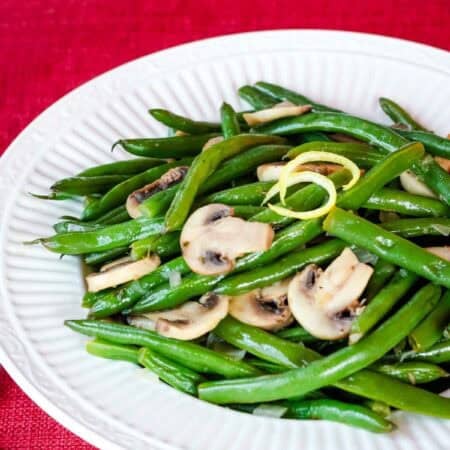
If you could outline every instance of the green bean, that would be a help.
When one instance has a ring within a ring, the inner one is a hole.
[[[275,182],[270,181],[268,182],[256,182],[227,189],[213,193],[201,199],[201,204],[222,203],[229,205],[240,204],[252,205],[257,206],[261,204],[270,188],[272,187]]]
[[[418,384],[427,383],[443,377],[447,377],[448,373],[443,369],[437,365],[423,362],[404,362],[395,364],[376,363],[369,368],[385,374],[399,379],[405,382],[413,384]]]
[[[312,335],[301,326],[296,326],[288,328],[282,330],[277,333],[277,336],[281,338],[297,342],[316,342],[318,339]]]
[[[87,206],[82,213],[82,218],[85,220],[89,220],[96,219],[110,210],[124,203],[129,195],[136,190],[158,179],[171,168],[190,164],[193,159],[186,158],[179,161],[173,162],[149,169],[141,174],[136,175],[117,185],[107,192],[103,197]]]
[[[311,151],[323,151],[340,155],[346,157],[354,162],[360,167],[365,168],[370,168],[382,161],[384,156],[377,150],[367,144],[359,143],[320,142],[308,142],[292,149],[286,154],[286,158],[293,159],[303,153]]]
[[[421,159],[424,154],[424,149],[421,143],[411,143],[390,154],[372,168],[358,181],[354,187],[342,193],[339,198],[338,203],[341,207],[349,209],[357,209],[375,193],[386,184],[398,176],[403,172],[409,168],[416,162]]]
[[[240,134],[240,127],[238,119],[235,111],[232,106],[227,103],[223,103],[220,110],[221,114],[221,123],[222,133],[225,140],[233,136]]]
[[[131,244],[131,255],[133,259],[137,260],[142,258],[149,254],[154,253],[158,254],[160,257],[165,258],[180,253],[180,247],[179,242],[180,232],[174,232],[172,233],[164,234],[160,236],[152,236],[136,241]]]
[[[176,389],[182,392],[192,395],[197,395],[197,385],[204,379],[200,375],[193,371],[152,351],[147,348],[142,348],[139,352],[139,363],[157,375],[160,379]]]
[[[233,207],[234,214],[236,217],[240,217],[246,220],[250,219],[256,215],[266,210],[268,208],[258,206],[246,205],[232,205]]]
[[[438,200],[394,189],[385,188],[374,192],[368,200],[364,203],[363,207],[372,210],[378,210],[394,212],[404,215],[419,217],[437,217],[448,216],[450,213],[450,208]]]
[[[70,221],[65,221],[59,222],[53,225],[53,228],[56,233],[62,233],[82,231],[89,231],[97,229],[104,228],[104,226],[100,224],[85,222],[68,220]]]
[[[341,401],[330,399],[318,399],[316,400],[304,400],[287,403],[288,411],[285,417],[295,419],[312,419],[327,420],[341,423],[364,429],[372,432],[381,433],[392,431],[394,427],[392,423],[387,420],[367,407],[356,404],[345,403]]]
[[[96,265],[110,261],[115,259],[125,254],[129,251],[129,247],[117,247],[106,251],[87,254],[84,258],[85,263],[89,265]]]
[[[338,112],[338,110],[329,107],[315,102],[304,96],[292,91],[277,85],[261,81],[256,83],[255,87],[260,91],[275,98],[279,101],[289,101],[295,104],[300,105],[305,105],[309,104],[313,106],[313,110],[315,111]]]
[[[412,332],[409,337],[409,341],[413,349],[418,352],[427,350],[440,340],[450,320],[450,290],[447,290],[442,297],[439,303],[436,307]]]
[[[407,238],[421,236],[425,235],[444,236],[450,235],[450,219],[442,218],[422,218],[418,219],[400,219],[387,222],[381,225],[383,228],[393,233],[399,234]]]
[[[111,225],[123,222],[130,219],[130,217],[126,209],[125,205],[121,205],[104,214],[94,221],[93,223],[104,225]]]
[[[320,132],[311,132],[309,133],[305,133],[301,136],[302,140],[304,143],[317,142],[332,142],[332,141],[328,136],[327,134]]]
[[[92,177],[108,175],[132,175],[137,174],[156,166],[166,163],[167,161],[163,159],[147,158],[136,158],[128,160],[109,163],[100,165],[86,169],[76,175],[79,177]]]
[[[127,152],[138,156],[160,158],[183,158],[197,155],[208,140],[219,135],[215,133],[210,134],[187,136],[174,136],[163,138],[148,138],[122,139],[113,144],[112,150],[119,145]]]
[[[75,199],[78,197],[75,195],[64,192],[52,192],[46,195],[42,194],[29,193],[32,197],[43,200],[52,200],[61,201]]]
[[[205,276],[194,274],[185,279],[180,285],[173,287],[168,284],[162,285],[145,296],[135,304],[131,311],[133,313],[139,313],[175,307],[176,306],[197,295],[202,295],[214,288],[219,287],[223,276]],[[298,222],[288,229],[284,230],[278,234],[270,249],[265,252],[257,252],[241,259],[237,261],[235,272],[252,269],[261,265],[275,260],[282,255],[287,253],[318,236],[321,232],[320,221],[312,221]],[[308,258],[317,256],[315,251],[304,251],[306,254],[303,260],[308,262]],[[324,254],[327,255],[330,250],[329,246],[324,248]],[[301,256],[298,260],[302,260]]]
[[[400,356],[401,361],[406,361],[413,360],[424,361],[437,364],[446,363],[450,362],[450,338],[444,341],[436,344],[427,350],[422,352],[418,352],[412,351],[404,353]]]
[[[161,336],[154,332],[140,329],[125,325],[93,320],[66,320],[65,325],[75,331],[85,335],[103,339],[119,344],[136,345],[148,348],[188,368],[201,373],[214,373],[229,378],[256,375],[260,372],[243,361],[237,361],[231,358],[191,342],[175,340]]]
[[[276,400],[304,394],[334,383],[366,367],[379,359],[405,337],[435,305],[440,295],[440,289],[430,283],[415,294],[412,299],[373,333],[352,346],[344,348],[322,359],[313,362],[304,368],[294,369],[280,374],[234,380],[206,382],[199,385],[199,397],[204,400],[221,404],[233,402],[244,403],[262,402]],[[434,413],[441,417],[450,417],[450,400],[446,399]]]
[[[218,293],[233,296],[242,294],[254,289],[267,286],[293,275],[296,271],[308,264],[314,263],[319,264],[331,260],[341,253],[345,246],[341,240],[332,240],[297,252],[294,252],[271,264],[240,274],[229,277],[219,283],[213,290]]]
[[[152,289],[161,284],[168,281],[171,273],[176,272],[182,276],[190,272],[189,268],[182,257],[179,257],[162,265],[152,272],[137,280],[130,282],[115,290],[97,293],[86,293],[83,299],[83,306],[91,307],[89,315],[94,318],[103,318],[114,314],[130,307],[140,299],[145,294]]]
[[[375,146],[386,152],[394,152],[409,142],[399,134],[392,130],[367,120],[345,114],[335,113],[311,113],[296,117],[283,119],[264,125],[255,128],[255,132],[279,135],[287,135],[315,131],[342,132]],[[431,157],[426,156],[423,160],[413,166],[414,173],[430,187],[445,203],[450,204],[450,175],[443,170]]]
[[[138,365],[138,355],[139,347],[128,345],[121,345],[113,343],[99,339],[94,339],[86,343],[86,348],[87,352],[95,356],[107,359],[116,360],[121,360],[130,362]]]
[[[387,98],[379,98],[379,103],[381,107],[388,117],[396,124],[402,124],[413,130],[427,131],[425,128],[412,118],[408,112],[406,111],[399,105],[393,101]]]
[[[214,189],[254,171],[255,167],[261,164],[271,162],[278,161],[289,150],[290,146],[276,145],[265,145],[252,148],[226,161],[199,187],[199,194],[210,192]],[[142,203],[139,208],[144,215],[151,217],[155,217],[165,213],[169,207],[179,188],[179,184],[153,195]]]
[[[281,367],[288,369],[304,366],[311,362],[323,358],[320,354],[304,347],[303,345],[293,344],[263,330],[237,321],[231,317],[227,317],[216,327],[215,331],[221,338],[235,346],[272,364],[272,368]],[[421,389],[405,384],[389,376],[369,370],[364,369],[334,384],[335,387],[351,393],[385,403],[396,408],[418,413],[435,415],[441,402],[437,396]]]
[[[171,128],[193,135],[200,135],[220,131],[220,125],[221,124],[201,121],[196,121],[176,114],[164,109],[149,109],[149,114],[158,121]]]
[[[370,279],[366,288],[364,297],[369,301],[379,293],[380,289],[384,287],[387,281],[389,281],[396,270],[395,266],[379,258],[374,267],[374,271]]]
[[[100,193],[104,193],[116,185],[128,179],[128,175],[102,175],[98,176],[81,177],[79,176],[62,179],[54,183],[50,188],[54,191],[59,191],[80,196]]]
[[[241,86],[238,91],[240,98],[244,100],[254,108],[257,110],[265,109],[273,107],[278,101],[273,97],[262,92],[254,87],[249,85]]]
[[[200,187],[214,172],[221,162],[238,154],[251,147],[264,144],[274,144],[284,142],[281,138],[262,135],[258,135],[242,134],[228,139],[213,146],[195,158],[186,176],[178,189],[166,215],[165,225],[168,231],[180,229],[184,223],[188,215]]]
[[[445,158],[450,159],[450,139],[444,137],[438,136],[434,134],[420,131],[415,131],[397,130],[397,132],[406,138],[412,141],[416,141],[421,142],[429,153],[435,156],[439,156]]]
[[[379,226],[364,219],[341,209],[336,208],[329,213],[323,224],[323,229],[330,234],[360,247],[364,248],[389,262],[409,270],[445,287],[450,288],[450,263],[407,240],[399,236],[385,230]]]
[[[50,251],[62,254],[73,255],[104,251],[129,245],[134,241],[153,235],[164,232],[164,220],[161,218],[150,219],[146,218],[139,218],[137,219],[114,225],[107,226],[90,231],[74,232],[59,234],[46,238],[39,238],[27,244],[33,244],[40,243]]]

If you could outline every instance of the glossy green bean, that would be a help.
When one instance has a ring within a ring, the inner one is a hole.
[[[280,374],[234,380],[206,382],[199,385],[199,397],[204,400],[221,404],[233,402],[248,403],[271,401],[305,394],[336,382],[355,373],[376,361],[401,341],[412,330],[437,302],[440,294],[440,288],[430,284],[423,288],[404,306],[373,333],[352,346],[344,348],[322,359],[313,362],[304,368],[294,369]],[[442,417],[450,417],[450,399],[443,402],[443,407],[433,412]]]
[[[428,383],[443,377],[447,377],[448,373],[438,365],[424,362],[404,362],[395,364],[377,363],[369,368],[396,378],[408,383],[415,384],[419,384]]]
[[[240,204],[252,205],[256,206],[260,205],[269,190],[275,182],[254,182],[254,183],[242,185],[213,193],[199,200],[201,204],[222,203],[229,205]]]
[[[215,133],[210,134],[187,136],[174,136],[163,138],[147,138],[125,139],[118,140],[113,146],[113,150],[116,146],[120,146],[127,152],[138,156],[160,158],[183,158],[197,155],[208,140],[219,135]]]
[[[289,101],[295,104],[300,105],[305,105],[309,104],[313,106],[313,110],[315,111],[338,112],[338,110],[329,107],[312,101],[312,100],[302,95],[290,90],[274,84],[261,81],[255,84],[255,86],[259,91],[271,96],[275,98],[279,101]]]
[[[287,135],[313,131],[342,132],[375,146],[386,152],[394,152],[409,142],[397,132],[367,120],[346,114],[334,113],[310,113],[300,116],[279,120],[269,124],[256,127],[255,132],[282,135]],[[414,173],[428,185],[446,204],[450,204],[450,175],[443,170],[432,158],[427,156],[413,166]]]
[[[396,267],[390,263],[385,261],[379,258],[374,267],[374,271],[367,285],[364,296],[369,302],[381,290],[392,277],[396,270]]]
[[[137,260],[142,258],[149,254],[155,253],[162,258],[166,258],[180,253],[180,246],[179,244],[180,232],[173,232],[157,236],[151,236],[147,238],[133,242],[131,245],[131,255],[133,259]]]
[[[229,103],[223,103],[220,110],[221,118],[221,125],[222,133],[225,140],[233,136],[240,134],[240,127],[236,112]]]
[[[401,361],[405,361],[414,360],[423,361],[437,364],[446,363],[450,362],[450,339],[445,340],[445,341],[437,343],[427,350],[422,352],[418,352],[412,351],[404,353],[400,355]]]
[[[343,192],[338,200],[338,205],[347,209],[357,209],[387,183],[397,177],[403,172],[409,168],[423,157],[424,151],[423,145],[419,143],[410,143],[391,153],[372,168],[350,189]]]
[[[124,204],[130,194],[136,190],[143,187],[147,184],[154,182],[170,169],[175,167],[188,165],[193,161],[189,157],[178,161],[158,166],[150,169],[144,172],[127,179],[127,180],[115,186],[102,197],[98,200],[88,205],[84,210],[81,217],[85,220],[91,220],[99,218],[103,214],[122,204]]]
[[[74,255],[105,251],[120,247],[126,246],[137,240],[153,235],[164,232],[164,220],[161,218],[150,219],[146,218],[137,218],[120,224],[112,225],[89,231],[74,232],[59,234],[46,238],[41,238],[29,243],[32,244],[40,243],[50,251],[62,254]]]
[[[61,201],[74,199],[79,198],[75,195],[64,192],[52,192],[48,194],[40,194],[30,193],[31,196],[38,199],[45,200],[50,200]]]
[[[94,339],[86,343],[86,349],[89,354],[106,359],[127,361],[135,364],[139,364],[138,359],[138,355],[139,347],[128,345],[117,344],[109,342],[104,340],[98,339]]]
[[[283,142],[281,138],[264,135],[258,135],[242,134],[228,139],[213,146],[195,158],[185,178],[181,183],[169,208],[166,214],[165,226],[168,231],[180,229],[184,223],[189,213],[193,203],[198,193],[199,188],[215,171],[221,162],[234,156],[242,152],[251,147],[266,144],[279,144]]]
[[[270,108],[276,104],[279,101],[273,97],[262,92],[254,87],[249,85],[246,85],[239,88],[238,93],[241,99],[245,100],[247,103],[257,110],[265,109]]]
[[[229,378],[258,375],[259,371],[243,361],[238,361],[219,353],[213,351],[192,342],[180,341],[161,336],[154,332],[114,323],[92,320],[66,320],[65,325],[75,331],[85,335],[103,339],[119,344],[136,345],[148,348],[188,368],[201,373],[214,373]]]
[[[137,174],[156,166],[166,163],[167,161],[163,159],[149,158],[136,158],[133,159],[104,164],[92,167],[84,170],[76,175],[79,177],[92,177],[108,175],[132,175]]]
[[[216,287],[220,286],[223,276],[209,276],[193,274],[185,279],[179,286],[172,287],[168,284],[163,285],[144,296],[134,306],[131,311],[133,313],[139,313],[175,307],[176,306],[193,297],[202,295]],[[321,233],[320,221],[312,221],[298,222],[282,232],[278,233],[270,249],[265,252],[258,252],[239,259],[236,264],[235,272],[250,270],[261,265],[266,264],[295,249],[316,237]],[[311,252],[306,252],[306,258],[309,258]]]
[[[445,204],[436,199],[413,194],[403,191],[388,188],[385,188],[375,191],[368,200],[364,203],[363,207],[368,209],[395,212],[403,215],[419,217],[447,217],[450,213],[450,208]]]
[[[128,283],[119,288],[110,291],[95,293],[86,293],[83,299],[83,306],[91,308],[89,313],[90,317],[97,318],[104,318],[126,309],[133,305],[146,293],[157,286],[168,281],[171,273],[175,272],[183,276],[191,271],[181,256],[162,265],[152,272],[139,279]]]
[[[233,206],[234,214],[236,217],[244,218],[243,219],[247,220],[264,211],[268,208],[265,207],[248,205],[231,205]]]
[[[123,222],[130,219],[130,217],[126,209],[125,205],[121,205],[104,214],[91,223],[94,223],[104,225],[111,225]]]
[[[119,247],[109,250],[101,252],[96,252],[87,254],[84,258],[84,262],[89,265],[96,265],[111,261],[128,253],[130,248],[127,246],[125,247]]]
[[[287,328],[280,331],[277,334],[278,337],[292,341],[299,342],[316,342],[318,339],[312,335],[301,326],[292,326],[294,327]]]
[[[215,330],[220,337],[231,344],[252,354],[271,364],[273,370],[275,366],[287,369],[304,366],[311,362],[323,358],[320,354],[301,345],[291,343],[261,329],[240,322],[228,316],[218,326]],[[403,383],[394,378],[371,370],[364,369],[334,384],[335,387],[351,393],[385,403],[396,408],[418,413],[435,415],[439,410],[440,402],[439,397],[426,391]],[[434,405],[437,399],[438,404]]]
[[[418,352],[425,351],[427,350],[439,341],[443,334],[450,320],[450,290],[447,290],[442,297],[439,303],[435,308],[412,332],[409,336],[409,341],[413,349]]]
[[[101,194],[107,191],[116,185],[128,179],[130,177],[126,175],[101,175],[97,176],[93,176],[83,177],[79,176],[62,179],[54,183],[50,188],[54,191],[60,191],[71,194],[81,196],[93,194]]]
[[[254,171],[255,167],[261,164],[280,160],[290,148],[289,146],[279,145],[264,145],[253,148],[226,161],[199,187],[199,194],[207,193],[227,183]],[[141,204],[140,209],[143,214],[149,217],[155,217],[165,213],[169,207],[179,188],[179,184],[153,195]]]
[[[216,132],[220,131],[220,124],[216,123],[201,121],[196,121],[179,115],[164,109],[159,109],[155,108],[148,111],[150,115],[158,121],[171,128],[193,135],[199,135]]]
[[[312,132],[308,133],[304,133],[301,137],[303,143],[316,142],[332,142],[331,138],[329,138],[327,134],[320,132]]]
[[[344,249],[345,245],[341,240],[331,240],[324,243],[292,253],[277,261],[244,273],[231,276],[219,282],[214,289],[215,292],[227,295],[239,295],[254,289],[270,285],[292,275],[298,270],[308,264],[321,264],[334,258]]]
[[[410,114],[399,105],[395,102],[390,99],[381,97],[379,100],[379,103],[382,109],[391,120],[396,124],[402,124],[413,130],[427,131],[425,128],[412,118]]]
[[[284,417],[295,419],[313,419],[333,421],[360,428],[377,433],[383,433],[392,431],[394,427],[393,424],[372,410],[362,405],[347,403],[332,399],[316,399],[312,400],[291,401],[287,403],[288,410]]]
[[[323,151],[343,156],[351,160],[360,167],[365,169],[370,168],[379,163],[385,157],[379,151],[367,144],[361,143],[320,142],[314,142],[316,141],[303,144],[292,149],[286,154],[286,158],[293,159],[303,153],[311,151]]]
[[[450,235],[450,219],[442,218],[423,218],[419,219],[400,219],[387,222],[381,225],[384,229],[407,238],[427,235],[442,236],[446,236]]]
[[[350,243],[366,249],[387,261],[411,271],[431,281],[444,286],[450,289],[450,263],[434,255],[413,243],[380,227],[362,218],[338,208],[334,208],[329,214],[323,223],[323,227],[325,231]]]
[[[182,392],[192,395],[197,395],[197,386],[204,378],[194,371],[166,358],[147,348],[142,348],[139,352],[139,363],[146,368],[157,375],[159,379],[165,382],[169,385]]]
[[[70,220],[59,222],[53,225],[53,228],[56,233],[64,233],[82,231],[89,231],[99,229],[105,227],[100,224],[78,221]]]
[[[440,156],[444,158],[450,159],[450,139],[436,135],[432,133],[419,131],[415,131],[397,130],[397,132],[406,138],[412,141],[416,141],[421,142],[429,153],[435,156]]]

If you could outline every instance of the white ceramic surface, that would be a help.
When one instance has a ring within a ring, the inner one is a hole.
[[[317,100],[378,121],[386,120],[377,105],[377,98],[382,95],[394,98],[417,115],[421,122],[440,133],[450,133],[450,57],[447,52],[404,41],[362,34],[323,31],[293,30],[233,35],[192,43],[144,57],[104,74],[67,95],[34,120],[11,145],[0,161],[0,265],[0,355],[2,363],[27,394],[58,421],[88,441],[102,448],[223,450],[339,450],[449,449],[450,422],[400,413],[394,415],[399,430],[387,436],[379,436],[329,422],[301,422],[254,417],[203,403],[144,376],[142,371],[124,363],[103,361],[87,355],[83,348],[84,338],[63,327],[63,319],[83,317],[84,312],[79,305],[83,290],[78,261],[74,258],[59,258],[39,247],[24,247],[22,241],[52,233],[51,226],[60,215],[78,213],[78,204],[39,201],[29,196],[27,192],[45,192],[54,180],[73,174],[91,165],[127,157],[121,151],[109,152],[110,146],[118,137],[158,136],[166,131],[147,116],[147,107],[164,107],[195,118],[214,119],[223,99],[239,107],[236,91],[241,84],[263,80],[276,82],[301,91]]]

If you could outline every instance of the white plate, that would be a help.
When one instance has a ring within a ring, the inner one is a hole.
[[[166,131],[147,116],[148,106],[164,107],[195,118],[214,119],[223,99],[238,107],[237,88],[245,83],[266,80],[300,90],[318,101],[380,121],[385,120],[377,104],[377,98],[382,95],[394,98],[417,115],[420,121],[440,133],[450,132],[450,57],[446,52],[414,43],[363,34],[305,30],[301,31],[274,31],[226,36],[181,46],[139,59],[102,75],[61,99],[30,124],[12,144],[0,163],[1,237],[0,350],[1,362],[30,397],[58,421],[91,443],[102,448],[225,450],[254,450],[403,449],[448,449],[449,422],[400,413],[394,415],[399,430],[385,437],[328,422],[302,422],[254,417],[207,404],[152,381],[131,365],[100,360],[86,354],[83,348],[84,338],[63,327],[63,319],[82,317],[85,313],[79,305],[83,291],[77,259],[68,257],[61,259],[39,247],[24,247],[22,241],[52,233],[51,226],[61,214],[76,214],[80,208],[75,204],[39,201],[29,196],[27,192],[45,192],[54,180],[76,173],[86,167],[126,156],[119,151],[110,154],[110,144],[120,137],[163,135]]]

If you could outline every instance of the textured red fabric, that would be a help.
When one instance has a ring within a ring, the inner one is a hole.
[[[117,65],[148,53],[192,40],[224,34],[265,29],[298,28],[338,29],[382,34],[418,41],[450,50],[450,10],[447,0],[368,0],[364,1],[346,0],[252,0],[165,0],[160,2],[145,0],[122,1],[106,0],[0,0],[0,154],[14,137],[40,112],[64,94],[94,76]],[[91,448],[58,425],[29,400],[2,370],[0,372],[0,449],[51,449]]]

